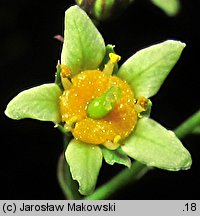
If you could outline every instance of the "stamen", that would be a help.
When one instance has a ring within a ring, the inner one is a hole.
[[[118,55],[114,53],[110,53],[109,56],[110,59],[113,64],[119,63],[117,62],[121,60],[121,56]]]
[[[121,58],[120,56],[114,53],[110,53],[109,56],[110,59],[106,65],[105,63],[105,66],[103,70],[103,72],[107,75],[112,75],[112,74],[115,64],[117,64],[117,63]]]
[[[71,88],[72,84],[69,80],[70,79],[61,77],[62,84],[64,89],[67,90],[69,90]]]
[[[121,137],[122,136],[118,135],[116,137],[115,135],[114,141],[113,139],[114,144],[118,144],[121,139]]]
[[[60,66],[61,70],[61,76],[64,78],[69,77],[71,74],[71,70],[65,65],[61,64]]]
[[[68,78],[71,74],[71,70],[65,65],[61,64],[60,66],[61,70],[61,78],[62,84],[65,90],[69,90],[71,88],[72,84]]]
[[[135,105],[134,104],[134,108],[139,115],[140,113],[147,110],[148,100],[147,98],[143,97],[139,97]],[[137,116],[140,118],[140,115]]]
[[[67,121],[66,122],[64,126],[64,127],[66,131],[70,131],[74,128],[76,121],[77,123],[78,117],[74,116],[73,116],[72,118]]]
[[[119,143],[115,143],[111,141],[107,140],[109,141],[106,141],[103,145],[107,148],[111,150],[115,150],[116,149],[120,146]]]

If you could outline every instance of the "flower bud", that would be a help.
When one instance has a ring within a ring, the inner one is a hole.
[[[83,9],[94,19],[98,21],[102,21],[112,19],[119,15],[129,4],[133,2],[133,0],[76,0],[76,3]]]

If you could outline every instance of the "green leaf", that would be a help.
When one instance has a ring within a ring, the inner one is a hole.
[[[60,122],[59,103],[59,97],[62,93],[60,89],[57,84],[51,83],[53,84],[45,84],[23,91],[20,93],[10,101],[6,108],[5,113],[8,117],[17,120],[27,118],[38,119],[36,120],[47,121],[51,121],[55,123],[56,123]]]
[[[160,88],[165,79],[171,70],[178,60],[185,45],[185,44],[178,41],[168,40],[167,41],[151,46],[140,51],[135,54],[126,61],[120,68],[118,74],[119,77],[127,81],[131,86],[134,91],[136,98],[143,96],[148,98],[156,94]]]
[[[181,5],[179,0],[151,0],[152,3],[161,9],[169,16],[174,16],[179,12]]]
[[[85,12],[77,6],[72,6],[66,11],[65,16],[65,25],[64,40],[61,58],[61,64],[67,65],[72,71],[72,76],[73,76],[84,70],[90,69],[97,69],[103,59],[105,55],[105,46],[104,41],[101,35]]]
[[[149,166],[157,167],[163,169],[174,171],[189,169],[192,162],[190,154],[173,132],[166,129],[159,124],[153,120],[148,118],[141,118],[138,122],[136,129],[132,135],[126,140],[124,145],[122,146],[122,150],[128,155],[136,160]]]
[[[115,163],[121,164],[126,166],[130,168],[131,166],[131,161],[129,157],[123,152],[121,148],[119,148],[115,150],[110,150],[102,146],[102,150],[103,156],[106,162],[107,163],[111,165],[113,165]]]
[[[66,159],[70,167],[71,174],[73,179],[78,181],[79,185],[79,192],[83,195],[87,195],[92,193],[95,188],[96,183],[100,168],[101,168],[102,162],[102,152],[99,146],[89,144],[73,139],[69,144],[67,148],[65,153]]]

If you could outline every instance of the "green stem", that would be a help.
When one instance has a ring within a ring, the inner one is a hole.
[[[66,161],[64,157],[64,152],[63,152],[60,157],[58,161],[57,170],[57,174],[58,182],[63,193],[66,199],[75,200],[79,200],[82,198],[78,191],[78,183],[72,179],[72,177],[70,171],[69,166]],[[63,140],[64,146],[64,150],[65,150],[68,144],[71,139],[72,135],[69,133],[64,132]],[[63,127],[59,125],[59,129],[63,132]]]
[[[63,160],[63,155],[61,155],[58,161],[57,172],[57,176],[59,184],[64,195],[64,196],[70,198],[68,199],[73,199],[73,193],[72,195],[66,186],[66,184],[64,176],[65,170],[64,172],[63,162],[64,158]]]
[[[200,126],[200,110],[198,110],[198,111],[187,119],[174,130],[175,133],[179,139],[181,139],[187,135],[193,132],[194,129],[198,126]]]
[[[81,198],[81,197],[78,191],[78,186],[77,182],[72,179],[68,164],[66,162],[64,158],[64,154],[61,154],[61,155],[58,162],[57,172],[57,176],[59,184],[63,193],[66,198],[66,199],[75,200],[80,200]]]
[[[142,164],[137,161],[135,161],[129,169],[127,168],[122,171],[108,182],[102,186],[97,189],[94,193],[84,198],[87,200],[97,200],[106,199],[112,195],[114,193],[121,188],[126,185],[134,182],[141,178],[150,168]]]
[[[142,164],[137,161],[135,161],[132,165],[130,169],[125,169],[108,182],[103,185],[96,190],[93,194],[86,197],[84,198],[87,200],[99,200],[106,199],[115,192],[124,186],[130,183],[133,183],[140,179],[146,173],[150,170],[150,168]],[[178,127],[174,130],[174,131],[179,139],[183,138],[190,133],[199,125],[200,125],[200,110],[194,114],[186,120]]]

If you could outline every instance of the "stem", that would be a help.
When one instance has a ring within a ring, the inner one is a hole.
[[[87,200],[100,200],[108,198],[111,195],[122,187],[130,183],[136,182],[138,180],[148,172],[151,168],[146,166],[142,164],[137,161],[135,161],[132,165],[130,169],[125,169],[108,182],[103,185],[96,190],[93,194],[86,197],[84,198]],[[200,110],[194,114],[186,120],[179,126],[174,130],[175,133],[179,139],[183,138],[190,133],[199,125],[200,125]]]
[[[194,129],[198,126],[200,126],[200,110],[198,110],[198,111],[187,119],[180,125],[174,130],[175,133],[179,139],[181,139],[187,135],[193,132]]]
[[[65,179],[64,176],[65,171],[64,173],[63,160],[63,156],[61,155],[58,161],[57,172],[57,176],[59,184],[63,193],[65,197],[69,199],[73,199],[73,195],[70,192],[66,186],[66,183],[64,179]]]
[[[64,152],[63,152],[60,157],[58,161],[57,170],[57,176],[58,182],[63,193],[66,199],[75,200],[80,200],[81,198],[81,196],[78,191],[78,186],[77,182],[73,180],[70,171],[69,166],[65,160],[64,156]],[[65,150],[71,138],[71,134],[70,133],[66,134],[66,132],[63,137],[64,148]],[[63,128],[62,126],[61,126],[58,127],[62,132]]]
[[[127,168],[122,171],[108,182],[102,186],[97,189],[94,193],[86,197],[85,196],[85,200],[97,200],[106,199],[111,196],[111,195],[121,188],[126,185],[134,182],[141,178],[149,169],[152,169],[142,164],[137,161],[135,161],[129,169]]]
[[[61,155],[58,162],[57,175],[58,181],[60,186],[63,193],[67,200],[68,199],[73,200],[77,200],[81,199],[81,197],[78,191],[78,186],[77,182],[76,182],[72,179],[68,164],[66,162],[64,158],[64,154],[61,154]]]

